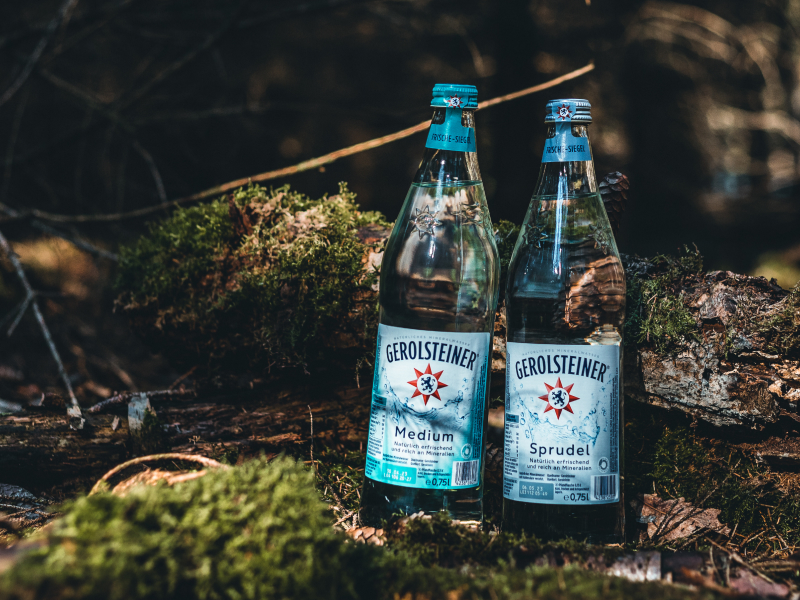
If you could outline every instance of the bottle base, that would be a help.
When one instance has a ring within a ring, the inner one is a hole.
[[[436,490],[411,488],[392,485],[365,478],[359,513],[359,520],[362,526],[380,527],[393,518],[412,515],[421,512],[432,514],[442,512],[466,525],[481,526],[483,515],[482,487],[452,490]]]
[[[622,501],[611,504],[574,506],[531,503],[503,499],[503,507],[502,530],[511,533],[525,533],[536,537],[542,541],[554,541],[566,538],[570,538],[590,544],[604,545],[609,544],[621,544],[625,543],[623,505]]]

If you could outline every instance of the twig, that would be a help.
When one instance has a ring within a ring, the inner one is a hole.
[[[172,460],[177,460],[198,463],[206,467],[227,470],[231,467],[205,456],[197,455],[174,453],[164,453],[134,458],[113,468],[104,475],[93,487],[89,495],[99,492],[110,478],[128,468],[129,467],[153,461]]]
[[[219,29],[207,37],[202,43],[185,54],[166,68],[158,73],[139,89],[119,107],[122,110],[128,108],[142,98],[154,87],[182,68],[197,57],[200,53],[209,48],[221,38],[230,28],[244,7],[248,0],[243,0],[239,4]]]
[[[26,295],[25,299],[22,302],[17,311],[17,313],[7,332],[7,336],[11,337],[16,328],[21,321],[24,314],[31,302],[35,296],[33,295]]]
[[[87,413],[92,414],[102,413],[107,408],[114,405],[127,404],[133,397],[144,395],[148,398],[152,399],[154,398],[176,396],[180,397],[187,396],[197,396],[196,390],[176,390],[170,389],[168,390],[161,390],[145,392],[127,392],[118,394],[100,402],[87,409]]]
[[[82,429],[84,422],[80,406],[74,392],[64,366],[37,302],[34,291],[28,281],[19,258],[11,247],[5,236],[0,231],[0,247],[11,262],[24,288],[31,307],[52,355],[57,364],[60,376],[68,392],[70,404],[66,412],[71,418],[70,426],[76,429]],[[75,419],[74,424],[71,419]]]
[[[725,548],[711,539],[710,538],[706,538],[710,543],[727,553],[730,558],[741,565],[749,569],[766,581],[773,584],[776,582],[770,578],[761,571],[743,559],[734,551]]]
[[[95,110],[117,125],[130,136],[132,146],[146,164],[154,180],[158,196],[163,205],[167,201],[166,192],[161,175],[152,156],[138,141],[135,137],[136,128],[117,112],[110,108],[90,93],[58,77],[46,69],[40,69],[40,74],[49,82],[86,104],[90,110]],[[11,162],[8,158],[6,164],[8,169]]]
[[[0,203],[4,202],[7,196],[10,185],[13,163],[14,152],[23,115],[27,106],[29,95],[29,87],[19,101],[12,125],[11,131],[9,136],[6,154],[6,161],[2,186],[0,193]]]
[[[190,369],[178,378],[170,385],[169,390],[174,390],[177,386],[194,373],[194,371],[198,368],[197,364]]]
[[[348,519],[355,514],[355,511],[348,511],[346,515],[342,517],[332,525],[335,527],[343,522]]]
[[[70,215],[56,214],[33,209],[32,214],[41,219],[54,222],[88,223],[95,222],[109,222],[145,216],[162,210],[166,207],[173,207],[188,203],[207,199],[224,193],[252,182],[264,182],[310,170],[329,164],[337,160],[369,150],[403,139],[428,128],[431,122],[428,120],[395,133],[344,148],[319,157],[304,161],[296,165],[235,180],[167,203],[126,212],[98,215]],[[478,109],[483,109],[547,89],[583,75],[594,69],[595,64],[591,63],[581,68],[544,83],[479,103]]]
[[[141,146],[139,142],[134,139],[132,143],[133,147],[146,163],[153,177],[159,198],[164,205],[168,202],[166,193],[162,178],[153,158],[151,154]]]
[[[314,461],[313,452],[314,442],[313,419],[313,413],[311,409],[310,405],[308,405],[310,417],[310,458],[313,466],[314,466],[316,472],[317,470],[316,464]]]
[[[322,0],[314,2],[294,2],[285,4],[283,7],[273,10],[269,13],[245,19],[237,24],[237,28],[242,29],[264,24],[266,22],[295,13],[308,13],[318,8],[337,8],[353,2],[353,0]]]
[[[27,62],[22,71],[17,78],[0,98],[0,107],[2,107],[22,86],[27,80],[36,65],[49,41],[64,18],[72,9],[78,0],[65,0],[54,18],[50,21],[44,34],[29,57]]]
[[[115,262],[119,262],[119,256],[115,253],[110,252],[106,250],[93,245],[86,241],[70,235],[43,222],[35,219],[29,224],[34,228],[51,235],[66,240],[81,250],[90,254]]]
[[[55,228],[48,224],[36,219],[31,219],[30,226],[48,234],[66,240],[78,248],[90,254],[116,262],[119,260],[119,255],[97,247],[86,241]],[[26,219],[26,215],[0,202],[0,210],[8,215],[13,219],[17,219],[22,220]]]

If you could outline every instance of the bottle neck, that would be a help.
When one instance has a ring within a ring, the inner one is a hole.
[[[597,182],[588,134],[588,125],[584,123],[550,123],[544,149],[540,171],[534,194],[536,196],[549,196],[566,197],[597,193]]]
[[[413,180],[416,184],[453,186],[471,184],[481,181],[476,150],[475,129],[475,110],[465,110],[453,108],[436,108],[433,115],[422,160]]]

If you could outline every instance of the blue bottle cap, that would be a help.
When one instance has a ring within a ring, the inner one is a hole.
[[[548,102],[546,106],[546,111],[545,122],[577,122],[592,123],[591,110],[591,105],[586,99],[578,99],[570,98],[568,99],[555,99]]]
[[[477,87],[469,85],[445,84],[436,84],[433,89],[432,107],[445,108],[476,109],[478,105],[477,98]]]

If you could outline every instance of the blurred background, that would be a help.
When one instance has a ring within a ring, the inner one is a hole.
[[[493,219],[522,220],[534,184],[543,146],[545,101],[555,97],[586,97],[593,105],[594,123],[590,131],[599,175],[616,169],[630,176],[633,191],[618,245],[623,252],[651,255],[695,243],[706,258],[706,267],[775,277],[788,288],[800,277],[800,0],[705,0],[688,3],[618,0],[6,0],[0,6],[0,200],[8,211],[35,209],[64,214],[105,214],[151,206],[239,178],[288,165],[410,126],[428,117],[431,87],[438,82],[476,84],[483,100],[541,83],[594,61],[595,71],[552,89],[478,112],[477,122],[479,155]],[[347,181],[362,206],[395,218],[422,153],[426,134],[422,133],[342,160],[321,169],[278,180],[312,196],[335,192],[339,181]],[[78,226],[74,231],[112,249],[144,231],[145,219]],[[0,227],[24,249],[38,232],[17,218]]]

